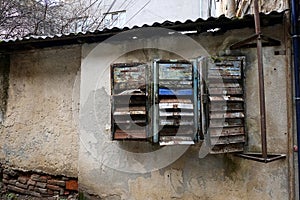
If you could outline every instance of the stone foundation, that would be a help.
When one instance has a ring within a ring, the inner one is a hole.
[[[78,193],[78,180],[75,178],[71,178],[63,176],[54,176],[46,174],[34,172],[26,172],[5,168],[1,170],[0,166],[0,179],[2,176],[3,192],[13,192],[18,194],[29,195],[37,197],[41,197],[64,196],[69,196],[67,195]]]

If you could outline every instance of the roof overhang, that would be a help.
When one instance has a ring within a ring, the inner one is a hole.
[[[178,21],[174,22],[166,21],[162,23],[155,23],[151,25],[135,26],[131,28],[126,27],[122,29],[116,28],[93,31],[94,32],[78,33],[73,33],[64,35],[46,36],[36,36],[14,39],[0,41],[0,53],[7,53],[20,50],[28,50],[32,49],[59,46],[101,42],[121,32],[148,27],[154,27],[165,28],[181,32],[185,32],[192,31],[197,33],[195,34],[206,32],[209,30],[218,28],[224,32],[228,30],[246,28],[254,28],[254,19],[253,15],[245,15],[242,19],[236,18],[228,18],[224,16],[221,16],[217,18],[209,18],[205,20],[200,18],[194,21],[190,20],[183,22]],[[281,24],[284,20],[285,15],[285,11],[281,12],[272,12],[268,14],[260,14],[262,27],[272,26],[277,24]]]

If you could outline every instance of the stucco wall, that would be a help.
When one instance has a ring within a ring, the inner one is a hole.
[[[41,171],[55,175],[64,175],[77,177],[78,161],[78,133],[74,119],[74,115],[78,112],[78,102],[79,86],[75,81],[80,77],[79,73],[81,56],[80,47],[76,46],[48,49],[41,49],[24,52],[15,53],[10,55],[10,67],[7,112],[6,110],[5,118],[0,136],[0,159],[3,164],[14,167],[26,170]]]
[[[113,62],[147,62],[156,58],[167,59],[179,58],[173,52],[187,59],[203,55],[217,55],[225,51],[228,46],[253,34],[253,29],[234,30],[221,34],[214,35],[209,33],[193,37],[202,48],[190,41],[186,41],[182,38],[165,39],[161,38],[147,38],[152,34],[142,36],[135,32],[138,37],[129,34],[112,41],[97,45],[84,45],[82,51],[83,59],[81,71],[80,120],[79,183],[81,190],[101,197],[105,199],[189,199],[270,199],[292,199],[291,188],[289,177],[291,173],[289,166],[291,142],[291,128],[289,118],[291,107],[289,103],[290,95],[289,47],[288,42],[284,36],[284,28],[279,25],[263,29],[263,33],[281,40],[283,45],[279,47],[272,47],[264,48],[265,78],[266,90],[269,152],[287,154],[289,158],[266,164],[247,160],[230,155],[208,155],[204,157],[201,153],[202,143],[189,147],[176,146],[166,147],[159,147],[146,142],[123,142],[111,140],[110,119],[110,70],[109,65]],[[260,151],[259,108],[256,49],[246,49],[237,53],[246,56],[246,99],[248,144],[246,148],[251,151]],[[144,38],[138,42],[121,40],[125,38],[134,38]],[[286,55],[274,55],[274,51],[286,50]],[[155,48],[151,50],[135,50],[141,48]]]

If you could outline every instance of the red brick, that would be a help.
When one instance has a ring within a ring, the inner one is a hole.
[[[49,190],[48,188],[47,192],[49,195],[53,195],[54,193],[54,191],[53,190]]]
[[[18,179],[19,182],[23,184],[26,184],[29,178],[30,177],[23,176],[19,176]]]
[[[15,185],[17,182],[17,180],[11,179],[12,180],[8,180],[8,183],[12,185]]]
[[[9,175],[5,174],[3,174],[3,178],[8,179],[9,179]]]
[[[39,181],[38,180],[40,176],[41,175],[36,174],[32,174],[31,177],[31,179],[37,181],[35,180]]]
[[[3,172],[3,173],[13,177],[16,177],[18,174],[16,171],[8,169],[4,169]]]
[[[28,187],[28,189],[29,191],[33,191],[34,189],[34,185],[33,187],[32,185]]]
[[[28,194],[36,197],[41,197],[41,194],[37,192],[33,191],[28,191]]]
[[[68,180],[70,181],[66,181],[66,188],[67,190],[78,191],[78,181],[76,180]]]
[[[35,191],[42,194],[47,194],[47,189],[44,189],[36,187],[34,190]]]
[[[28,186],[25,184],[23,184],[19,182],[18,183],[17,181],[16,186],[20,188],[27,189]]]
[[[34,173],[31,177],[32,180],[40,182],[47,182],[47,176],[42,176],[35,174]]]
[[[36,187],[45,188],[46,188],[47,183],[40,182],[36,182]]]
[[[65,181],[57,180],[51,179],[53,180],[48,180],[47,183],[53,185],[63,186],[64,188],[65,184]]]
[[[27,185],[35,185],[36,183],[36,181],[29,179],[27,183]]]
[[[7,188],[9,191],[13,191],[21,194],[26,194],[26,190],[15,186],[8,185]]]
[[[58,186],[49,184],[48,183],[47,188],[53,190],[60,191],[61,188]]]

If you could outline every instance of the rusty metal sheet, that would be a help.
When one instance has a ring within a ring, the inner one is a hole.
[[[135,111],[146,111],[146,108],[143,106],[130,106],[128,107],[120,107],[116,108],[116,112],[120,112]]]
[[[114,116],[131,115],[146,115],[146,108],[144,106],[141,106],[137,107],[122,107],[116,108],[116,109],[113,114]]]
[[[141,81],[145,82],[145,65],[139,65],[141,66],[137,66],[133,67],[134,66],[126,67],[114,67],[114,73],[113,71],[114,77],[114,81],[115,83],[128,82],[132,82],[130,81],[137,82],[141,82]]]
[[[232,95],[239,95],[243,94],[243,90],[240,88],[209,88],[209,93],[212,94],[218,94],[216,95],[220,94],[227,95],[227,94]]]
[[[143,81],[132,81],[128,82],[114,83],[114,89],[115,91],[122,90],[130,89],[141,88],[145,87],[145,81],[141,80]]]
[[[192,66],[191,64],[177,63],[159,63],[159,79],[162,80],[192,80]]]
[[[243,111],[244,109],[243,103],[236,103],[238,102],[233,103],[229,102],[231,103],[226,103],[225,105],[222,103],[218,104],[218,103],[209,104],[209,107],[210,111],[214,112],[215,111]]]
[[[113,86],[112,91],[113,102],[112,111],[112,130],[114,130],[113,135],[114,139],[146,139],[147,110],[146,109],[147,96],[146,89],[146,71],[147,69],[145,64],[136,64],[128,65],[130,64],[117,64],[112,66],[112,75],[113,79],[112,82]]]
[[[195,144],[192,138],[191,137],[177,136],[161,136],[160,139],[160,144],[161,146],[168,145],[190,145]]]
[[[134,99],[130,98],[127,98],[123,96],[117,96],[117,98],[114,98],[114,103],[118,106],[122,106],[139,105],[144,105],[146,104],[146,100],[144,99],[147,97],[141,96],[140,98],[136,98],[136,96]]]
[[[207,79],[207,87],[209,98],[208,112],[209,118],[209,127],[208,131],[209,135],[209,142],[213,145],[210,153],[223,153],[243,151],[243,146],[246,140],[244,124],[245,111],[244,110],[244,93],[242,75],[243,71],[242,67],[244,62],[238,58],[231,58],[234,59],[229,61],[227,57],[223,57],[216,62],[209,65]]]
[[[210,122],[210,127],[221,127],[219,128],[224,127],[242,127],[244,126],[244,122],[243,119],[211,119]]]
[[[159,108],[162,109],[178,109],[176,108],[183,109],[193,109],[193,104],[181,103],[159,103]]]
[[[210,101],[214,102],[215,101],[238,101],[242,102],[245,100],[241,97],[239,97],[227,95],[222,95],[224,96],[209,96]]]
[[[137,96],[142,95],[140,96],[146,95],[146,93],[140,89],[128,89],[130,90],[126,90],[119,93],[114,96],[123,96],[127,95],[132,96]]]
[[[173,136],[175,135],[180,136],[184,136],[188,135],[190,136],[194,134],[193,129],[192,129],[188,127],[189,128],[180,127],[180,128],[172,126],[170,127],[167,126],[165,127],[164,128],[160,130],[160,135],[163,136]]]
[[[190,104],[193,102],[189,99],[182,99],[174,98],[168,99],[164,98],[166,99],[162,99],[161,98],[160,103],[181,103],[186,104]]]
[[[146,119],[142,119],[134,120],[130,119],[118,118],[114,118],[114,122],[118,124],[127,124],[128,126],[128,127],[132,124],[141,124],[143,127],[146,122]]]
[[[186,125],[192,125],[194,124],[193,119],[191,120],[174,119],[160,119],[159,122],[159,124],[164,126],[165,125],[173,126]]]
[[[244,113],[242,112],[229,112],[223,113],[213,112],[215,113],[211,113],[210,116],[211,119],[216,119],[231,118],[244,118]]]
[[[217,145],[213,146],[211,150],[210,149],[210,154],[213,154],[228,153],[240,152],[244,151],[244,143],[238,143],[236,144],[231,144],[221,145]]]
[[[193,81],[192,83],[192,81],[188,81],[176,80],[171,81],[167,80],[168,81],[160,80],[159,85],[159,87],[174,88],[191,88],[192,86]]]
[[[229,144],[240,143],[244,143],[245,141],[245,135],[239,135],[237,136],[220,137],[212,137],[211,139],[211,143],[212,145]]]
[[[215,83],[217,82],[211,82],[213,83],[208,83],[208,87],[211,88],[242,88],[242,85],[239,83],[229,83],[219,82]]]
[[[180,116],[184,116],[193,117],[194,115],[193,111],[189,112],[177,112],[175,111],[173,112],[159,111],[159,115],[162,117],[169,117],[173,116],[177,117]]]
[[[226,76],[230,75],[235,76],[239,76],[241,75],[241,71],[240,69],[232,68],[224,68],[221,67],[217,68],[210,68],[208,71],[208,75],[217,75]]]
[[[115,116],[120,115],[145,115],[146,113],[146,111],[116,111],[112,114]]]
[[[141,139],[145,139],[147,138],[146,133],[146,131],[138,130],[139,131],[133,130],[128,130],[124,131],[119,129],[115,131],[114,135],[114,139]]]
[[[208,75],[208,78],[211,79],[219,79],[220,81],[224,79],[241,79],[241,76],[239,75],[221,75],[223,76],[216,74],[218,75]]]
[[[225,136],[236,135],[244,135],[245,133],[244,127],[235,127],[229,128],[224,127],[220,128],[211,128],[209,129],[209,133],[211,137]]]

